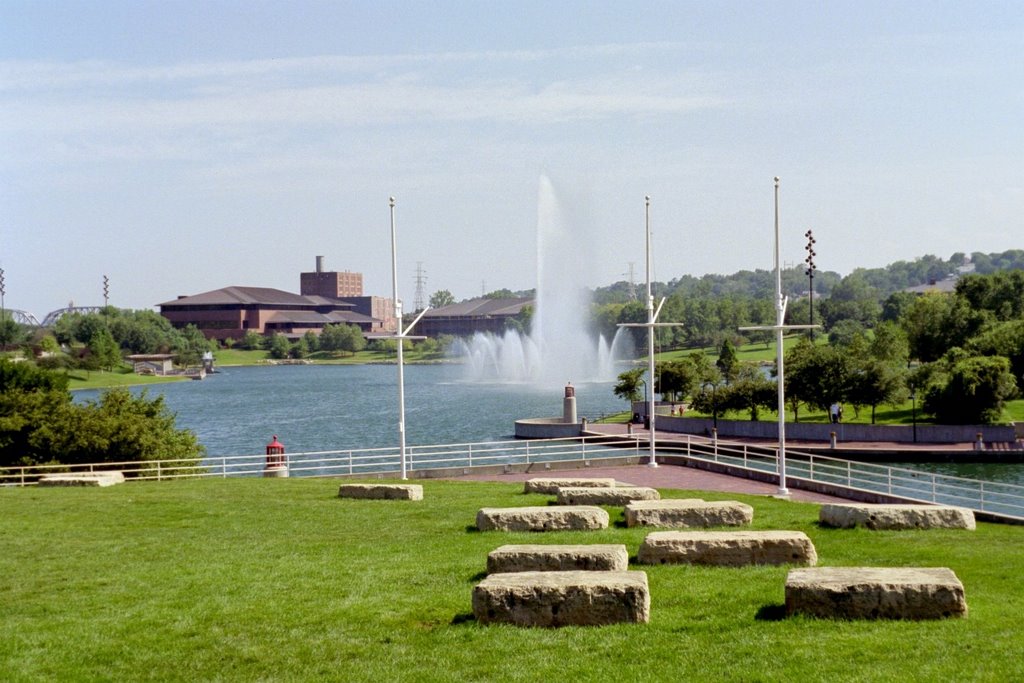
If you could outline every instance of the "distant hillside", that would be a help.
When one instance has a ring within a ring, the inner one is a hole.
[[[1024,250],[1015,249],[999,253],[974,252],[969,256],[960,252],[953,254],[947,261],[932,255],[921,256],[913,261],[899,261],[880,268],[858,268],[845,277],[863,281],[866,285],[876,290],[881,300],[896,291],[941,280],[951,275],[964,272],[984,274],[1008,270],[1024,270]],[[774,272],[766,270],[742,270],[731,275],[707,274],[699,277],[688,275],[663,283],[654,283],[653,287],[658,297],[678,294],[686,298],[748,297],[756,299],[773,297],[775,289]],[[784,293],[793,297],[806,296],[808,289],[808,280],[804,265],[782,270],[782,282]],[[598,304],[629,301],[632,297],[630,282],[621,281],[595,290],[595,300]],[[816,297],[828,297],[833,288],[845,279],[835,271],[814,271],[814,289]],[[643,286],[634,282],[633,289],[639,293]]]

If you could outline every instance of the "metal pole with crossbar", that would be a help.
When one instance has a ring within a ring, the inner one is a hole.
[[[665,301],[663,297],[655,310],[652,289],[652,277],[651,260],[652,256],[650,224],[650,196],[645,196],[645,228],[646,240],[645,244],[646,258],[646,292],[647,322],[643,324],[632,323],[620,324],[619,327],[643,327],[647,329],[648,361],[648,387],[647,414],[649,434],[649,467],[657,467],[656,456],[655,417],[655,399],[654,384],[655,370],[654,343],[655,327],[672,327],[681,326],[681,323],[657,323],[657,318]]]
[[[764,331],[771,330],[776,333],[777,353],[778,437],[778,471],[779,481],[778,496],[788,496],[789,492],[786,486],[785,423],[784,362],[783,331],[801,329],[813,329],[820,326],[812,325],[785,325],[785,313],[789,297],[784,297],[782,293],[780,256],[779,203],[779,177],[774,177],[774,262],[776,286],[775,306],[776,312],[776,323],[772,326],[739,327],[740,331]]]

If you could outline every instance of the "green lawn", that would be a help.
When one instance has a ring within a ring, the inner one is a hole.
[[[135,374],[130,368],[125,367],[112,372],[100,371],[68,370],[67,374],[69,379],[69,389],[94,389],[124,386],[136,386],[187,380],[189,378],[178,376],[166,377],[162,376],[144,375]]]
[[[1024,606],[1024,528],[980,523],[976,532],[945,530],[890,532],[819,529],[816,506],[753,496],[727,496],[755,506],[755,528],[803,530],[814,540],[822,566],[949,566],[963,581],[971,614],[965,619],[916,622],[781,619],[786,567],[718,568],[647,566],[652,598],[650,624],[539,629],[479,625],[471,617],[471,590],[483,574],[487,552],[506,543],[624,543],[633,557],[647,531],[622,527],[622,508],[611,508],[613,528],[595,532],[518,533],[478,532],[472,528],[479,507],[545,504],[548,496],[522,494],[519,484],[426,481],[424,502],[338,500],[337,481],[321,479],[264,480],[256,478],[131,484],[102,489],[0,489],[0,596],[0,670],[8,681],[96,680],[595,681],[699,680],[772,681],[1003,681],[1024,679],[1019,625]],[[693,492],[664,491],[667,497],[693,496]]]

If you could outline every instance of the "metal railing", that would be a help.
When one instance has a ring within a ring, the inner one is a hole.
[[[829,484],[841,488],[874,493],[912,501],[955,505],[1016,520],[1024,520],[1024,486],[945,475],[916,470],[817,455],[787,449],[787,484],[799,480]],[[646,443],[642,435],[606,436],[528,441],[521,440],[416,446],[406,447],[408,472],[436,469],[466,469],[483,466],[513,466],[549,462],[646,456]],[[142,481],[204,477],[262,476],[269,463],[265,454],[209,456],[198,465],[192,460],[130,461],[80,465],[42,465],[0,469],[0,486],[31,486],[47,474],[72,472],[85,473],[118,469],[130,480]],[[398,447],[379,448],[293,453],[271,456],[283,459],[290,476],[379,475],[400,471]],[[684,455],[690,459],[708,461],[751,472],[778,473],[776,447],[756,445],[689,435],[658,441],[658,455]]]
[[[796,480],[828,484],[842,488],[873,493],[916,502],[954,505],[980,512],[1024,521],[1024,486],[1007,483],[973,479],[867,462],[849,460],[792,450],[786,447],[787,485]],[[708,461],[756,472],[778,473],[777,447],[733,442],[691,435],[682,438],[659,442],[659,452],[684,454],[691,459]]]
[[[399,449],[395,447],[274,454],[255,454],[208,456],[198,464],[193,460],[126,461],[77,465],[44,465],[0,468],[0,486],[29,486],[37,484],[40,478],[49,474],[70,473],[88,473],[115,470],[122,472],[128,480],[141,481],[205,477],[262,476],[269,465],[283,464],[290,476],[323,476],[388,474],[400,471]],[[515,465],[574,460],[597,460],[641,455],[639,439],[609,441],[608,437],[589,437],[584,439],[555,439],[539,441],[507,441],[411,446],[406,447],[407,468],[410,472],[431,469],[464,469],[488,465]]]

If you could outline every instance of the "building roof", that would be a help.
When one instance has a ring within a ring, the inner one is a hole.
[[[274,312],[266,321],[267,324],[318,324],[325,325],[333,322],[328,316],[314,311],[286,310]]]
[[[951,276],[937,281],[932,281],[928,283],[904,289],[905,292],[920,294],[929,293],[951,293],[955,291],[958,280],[958,276]]]
[[[528,297],[498,299],[484,298],[477,298],[427,311],[423,318],[430,318],[512,316],[519,314],[524,306],[532,304],[534,299]]]
[[[352,311],[333,311],[326,316],[331,323],[344,323],[348,324],[380,322],[380,320],[363,314]]]
[[[323,305],[308,297],[272,288],[231,286],[190,296],[186,296],[158,304],[162,307],[197,305],[257,305],[300,306]],[[341,305],[349,305],[335,300],[324,300]]]

